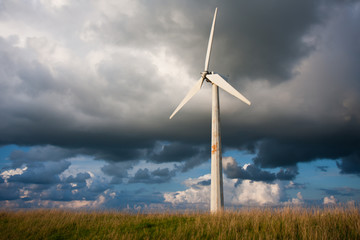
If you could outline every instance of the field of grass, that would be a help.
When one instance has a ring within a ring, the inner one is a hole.
[[[17,211],[0,211],[0,239],[337,239],[341,240],[348,239],[360,239],[360,213],[358,208],[338,207],[322,209],[314,208],[294,208],[286,207],[277,209],[245,209],[237,211],[227,211],[221,214],[197,213],[166,213],[132,214],[117,212],[97,212],[75,211],[45,210]]]

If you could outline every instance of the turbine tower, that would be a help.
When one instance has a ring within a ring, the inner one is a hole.
[[[188,93],[175,110],[170,117],[170,119],[199,91],[204,81],[210,82],[212,85],[212,129],[211,152],[211,201],[210,208],[211,212],[217,212],[223,210],[224,206],[223,187],[222,167],[221,144],[220,116],[219,101],[219,94],[218,87],[222,88],[222,89],[241,100],[250,106],[251,102],[236,90],[227,82],[225,77],[217,73],[208,71],[209,63],[210,58],[217,12],[217,7],[215,11],[209,38],[205,62],[205,68],[196,84],[192,87]]]

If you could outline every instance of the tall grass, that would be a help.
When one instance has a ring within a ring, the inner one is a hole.
[[[237,211],[227,211],[221,214],[195,213],[171,213],[131,214],[116,212],[92,212],[48,210],[16,211],[0,211],[0,239],[342,239],[360,239],[360,216],[359,209],[354,207],[338,207],[321,209],[317,208],[294,208],[286,207],[275,209],[244,209]]]

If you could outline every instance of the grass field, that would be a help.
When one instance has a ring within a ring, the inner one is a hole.
[[[140,214],[130,214],[118,212],[97,212],[75,211],[45,210],[17,211],[0,211],[0,239],[337,239],[341,240],[348,239],[360,239],[360,213],[358,208],[352,207],[337,207],[321,209],[317,208],[294,208],[286,207],[275,209],[245,209],[237,211],[227,211],[221,214],[195,213],[162,213]]]

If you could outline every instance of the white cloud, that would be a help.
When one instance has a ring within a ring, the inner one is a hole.
[[[21,168],[12,169],[4,171],[0,174],[0,175],[3,179],[6,184],[8,180],[11,176],[17,175],[20,175],[24,173],[27,169],[26,165],[25,167]]]
[[[223,157],[222,160],[222,166],[224,170],[225,170],[231,167],[237,167],[238,164],[237,163],[233,157]]]
[[[295,188],[295,183],[292,181],[290,181],[288,185],[285,186],[285,188],[287,188],[292,189],[290,188]]]
[[[20,193],[19,197],[21,198],[25,198],[29,197],[30,193],[30,191],[24,188],[20,189],[19,188],[19,193]]]
[[[336,204],[337,200],[332,194],[330,197],[324,197],[323,204]]]
[[[278,183],[270,184],[258,181],[245,180],[235,188],[234,194],[233,198],[232,203],[238,205],[265,205],[269,204],[271,205],[278,204],[280,199],[280,187]]]
[[[196,185],[204,181],[209,181],[211,178],[211,174],[208,174],[201,176],[197,178],[189,178],[184,181],[184,184],[188,187],[192,187],[190,186]]]
[[[290,204],[297,205],[303,204],[304,202],[301,192],[299,192],[298,191],[297,196],[296,198],[292,198],[291,201],[289,198],[288,202],[284,203],[286,204]]]
[[[47,7],[53,8],[57,9],[55,8],[60,8],[70,4],[70,1],[68,0],[40,0],[41,4],[46,5],[47,5]]]
[[[184,181],[184,184],[189,188],[183,191],[172,192],[166,193],[164,194],[165,202],[169,202],[176,205],[176,204],[187,203],[203,203],[207,205],[209,205],[210,188],[210,185],[208,185],[204,186],[198,183],[202,183],[201,182],[210,180],[210,174],[208,174],[195,179],[190,178]]]
[[[278,183],[271,184],[263,182],[246,180],[242,181],[240,184],[236,184],[237,180],[224,177],[224,197],[225,205],[258,205],[260,206],[269,204],[274,205],[279,204],[281,192],[281,189]],[[208,174],[195,179],[189,179],[183,182],[189,188],[183,191],[169,192],[164,194],[165,201],[174,204],[172,205],[183,204],[201,203],[205,206],[209,205],[210,193],[210,185],[207,184],[210,179],[210,174]]]

